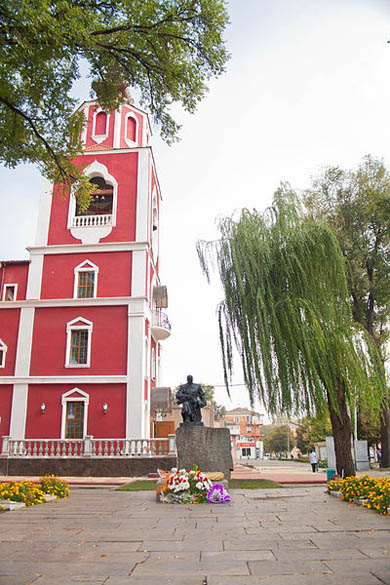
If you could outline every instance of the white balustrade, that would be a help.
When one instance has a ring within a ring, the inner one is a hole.
[[[74,216],[72,222],[72,227],[90,227],[101,226],[112,225],[112,214],[107,214],[105,215],[90,215]]]
[[[12,439],[8,437],[3,437],[3,442],[1,456],[6,457],[53,458],[69,458],[92,457],[96,458],[129,457],[157,457],[171,455],[175,455],[175,435],[171,435],[167,438],[135,439],[123,439],[107,438],[95,439],[91,436],[87,436],[83,439]]]

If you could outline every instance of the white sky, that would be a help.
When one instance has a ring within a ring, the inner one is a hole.
[[[197,239],[213,239],[218,236],[215,219],[245,207],[262,210],[269,204],[280,181],[288,181],[296,188],[304,188],[322,167],[331,164],[351,169],[368,153],[381,158],[390,166],[389,111],[390,107],[390,6],[390,0],[232,0],[229,7],[231,20],[226,36],[231,57],[225,75],[210,84],[210,92],[193,116],[183,114],[179,108],[173,112],[183,125],[180,143],[170,147],[163,144],[156,128],[153,145],[163,197],[161,225],[161,280],[168,286],[169,304],[168,312],[173,334],[163,345],[161,385],[177,386],[191,373],[196,381],[216,385],[223,383],[215,309],[221,295],[218,285],[209,286],[201,273],[195,249]],[[28,165],[14,170],[1,169],[0,259],[27,259],[26,247],[34,242],[41,179],[37,170]],[[245,387],[234,386],[230,402],[223,388],[217,388],[216,398],[228,408],[249,404]],[[78,83],[76,90],[81,101],[88,98],[88,83]],[[241,367],[237,360],[235,383],[242,383]]]

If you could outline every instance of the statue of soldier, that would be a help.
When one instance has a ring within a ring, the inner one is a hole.
[[[176,394],[177,403],[182,405],[182,415],[183,421],[182,425],[186,425],[203,426],[201,410],[207,403],[204,391],[199,384],[193,383],[193,375],[188,375],[186,384],[180,386]]]

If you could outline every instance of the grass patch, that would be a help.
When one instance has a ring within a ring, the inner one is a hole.
[[[279,488],[284,487],[279,484],[269,480],[255,479],[251,480],[231,479],[229,482],[229,489],[260,489]]]
[[[115,491],[147,491],[147,490],[151,491],[156,489],[156,480],[136,480],[136,481],[123,485],[116,489]]]
[[[255,480],[249,480],[233,479],[229,481],[229,489],[260,489],[279,488],[284,487],[279,484],[272,481],[259,479]],[[114,491],[151,491],[156,489],[156,480],[137,480],[119,487]]]

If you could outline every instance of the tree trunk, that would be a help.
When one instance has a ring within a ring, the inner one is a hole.
[[[352,427],[351,420],[349,415],[345,398],[345,390],[344,383],[339,380],[337,384],[336,395],[338,410],[334,407],[330,399],[329,393],[327,393],[329,412],[332,426],[334,441],[337,474],[344,477],[356,475],[354,463],[352,455],[351,446]]]
[[[381,414],[381,453],[380,468],[386,468],[390,467],[390,411],[389,406],[385,406]]]

